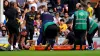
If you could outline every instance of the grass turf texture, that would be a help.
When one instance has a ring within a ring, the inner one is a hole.
[[[0,51],[0,56],[100,56],[100,50],[96,50],[94,51]]]

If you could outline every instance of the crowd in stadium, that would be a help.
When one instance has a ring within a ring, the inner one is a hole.
[[[20,49],[28,49],[33,43],[34,45],[36,41],[37,42],[37,45],[43,45],[47,44],[47,45],[45,49],[46,51],[47,49],[50,45],[52,50],[54,45],[54,44],[59,46],[58,41],[59,36],[61,36],[65,38],[66,39],[62,41],[64,42],[60,44],[61,45],[71,45],[75,46],[73,48],[74,51],[76,49],[76,45],[80,45],[80,50],[82,47],[82,45],[86,45],[86,40],[88,41],[88,45],[89,45],[87,49],[90,50],[94,50],[93,44],[93,40],[92,39],[96,32],[97,35],[98,29],[98,23],[100,20],[100,1],[98,1],[96,5],[93,7],[91,6],[91,2],[88,2],[86,3],[79,0],[65,0],[67,1],[63,0],[66,2],[61,2],[61,0],[29,0],[22,5],[24,6],[20,6],[20,4],[16,2],[9,2],[8,0],[4,0],[4,11],[5,19],[3,23],[1,23],[1,28],[2,36],[8,35],[8,41],[11,46],[11,49],[9,50],[14,50],[15,48],[19,50]],[[38,37],[38,39],[39,40],[35,41],[33,39],[34,37]],[[94,20],[98,19],[98,21],[97,22]]]

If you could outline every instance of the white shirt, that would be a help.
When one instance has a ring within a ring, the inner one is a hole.
[[[35,0],[28,0],[26,1],[32,2]]]
[[[52,18],[54,19],[54,23],[56,23],[61,22],[59,21],[63,18],[59,17],[57,21],[56,17]]]
[[[4,23],[5,18],[6,19],[5,15],[1,15],[4,17],[1,19],[1,23]]]
[[[45,5],[47,8],[47,3],[45,2],[40,3],[42,2],[38,2],[37,5],[39,7],[43,5]]]

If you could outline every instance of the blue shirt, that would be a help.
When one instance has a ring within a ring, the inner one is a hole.
[[[44,24],[48,22],[50,22],[54,21],[53,18],[54,17],[50,14],[48,13],[44,13],[41,15],[41,19],[43,23]]]
[[[57,10],[57,12],[62,12],[62,11],[64,7],[64,5],[62,4],[58,5],[57,3],[55,6],[55,7]]]

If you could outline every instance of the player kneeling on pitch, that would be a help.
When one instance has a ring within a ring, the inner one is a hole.
[[[90,21],[89,25],[90,24],[89,32],[88,30],[87,35],[87,39],[89,47],[87,48],[90,50],[94,50],[93,45],[93,40],[92,40],[94,36],[98,29],[98,25],[93,19],[89,19]]]
[[[73,31],[72,26],[73,22],[72,21],[74,20],[70,19],[69,18],[68,22],[65,23],[68,25],[68,28],[65,33],[66,33],[66,39],[60,44],[63,45],[73,45],[75,41],[75,35]]]
[[[60,31],[59,26],[58,26],[53,22],[47,22],[44,26],[44,38],[45,38],[47,42],[47,45],[45,49],[46,51],[50,45],[50,47],[51,51],[52,50],[55,42],[55,39],[59,32]]]

